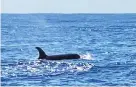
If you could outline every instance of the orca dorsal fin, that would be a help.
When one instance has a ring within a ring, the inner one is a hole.
[[[38,49],[39,54],[39,58],[37,59],[46,59],[47,55],[45,53],[40,47],[36,47],[37,51]]]

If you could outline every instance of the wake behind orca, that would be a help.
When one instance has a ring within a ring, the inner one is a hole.
[[[39,55],[38,59],[42,59],[51,60],[57,60],[70,59],[79,59],[81,57],[77,54],[67,54],[57,55],[53,55],[49,56],[45,54],[45,53],[40,47],[36,47],[37,51],[38,49]]]

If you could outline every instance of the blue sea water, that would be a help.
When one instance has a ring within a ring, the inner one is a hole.
[[[1,37],[2,35],[1,42],[2,42],[1,47],[1,85],[4,86],[136,86],[136,14],[1,14],[2,21],[1,27]],[[34,48],[37,46],[41,47],[45,51],[47,55],[61,54],[70,53],[76,53],[82,55],[80,56],[85,56],[84,59],[74,60],[49,61],[45,60],[41,62],[37,60],[38,56],[38,51]]]

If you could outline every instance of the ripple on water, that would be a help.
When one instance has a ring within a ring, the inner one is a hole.
[[[52,78],[52,76],[66,75],[71,74],[71,76],[78,73],[82,72],[86,72],[94,66],[91,63],[87,62],[76,63],[72,63],[65,61],[37,61],[30,60],[28,61],[24,60],[20,60],[14,64],[8,64],[10,63],[6,64],[8,65],[2,66],[2,81],[4,82],[9,79],[7,78],[12,78],[11,81],[14,80],[25,80],[30,81],[34,80],[39,81],[42,79],[45,79]],[[4,62],[3,64],[5,64]]]

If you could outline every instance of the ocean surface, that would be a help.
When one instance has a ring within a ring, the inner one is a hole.
[[[1,85],[4,86],[136,86],[136,14],[2,14],[1,17],[1,62]],[[38,52],[34,47],[40,47],[44,50],[47,55],[54,55],[59,54],[76,53],[81,55],[81,59],[66,60],[54,61],[45,60],[41,61],[38,60]]]

